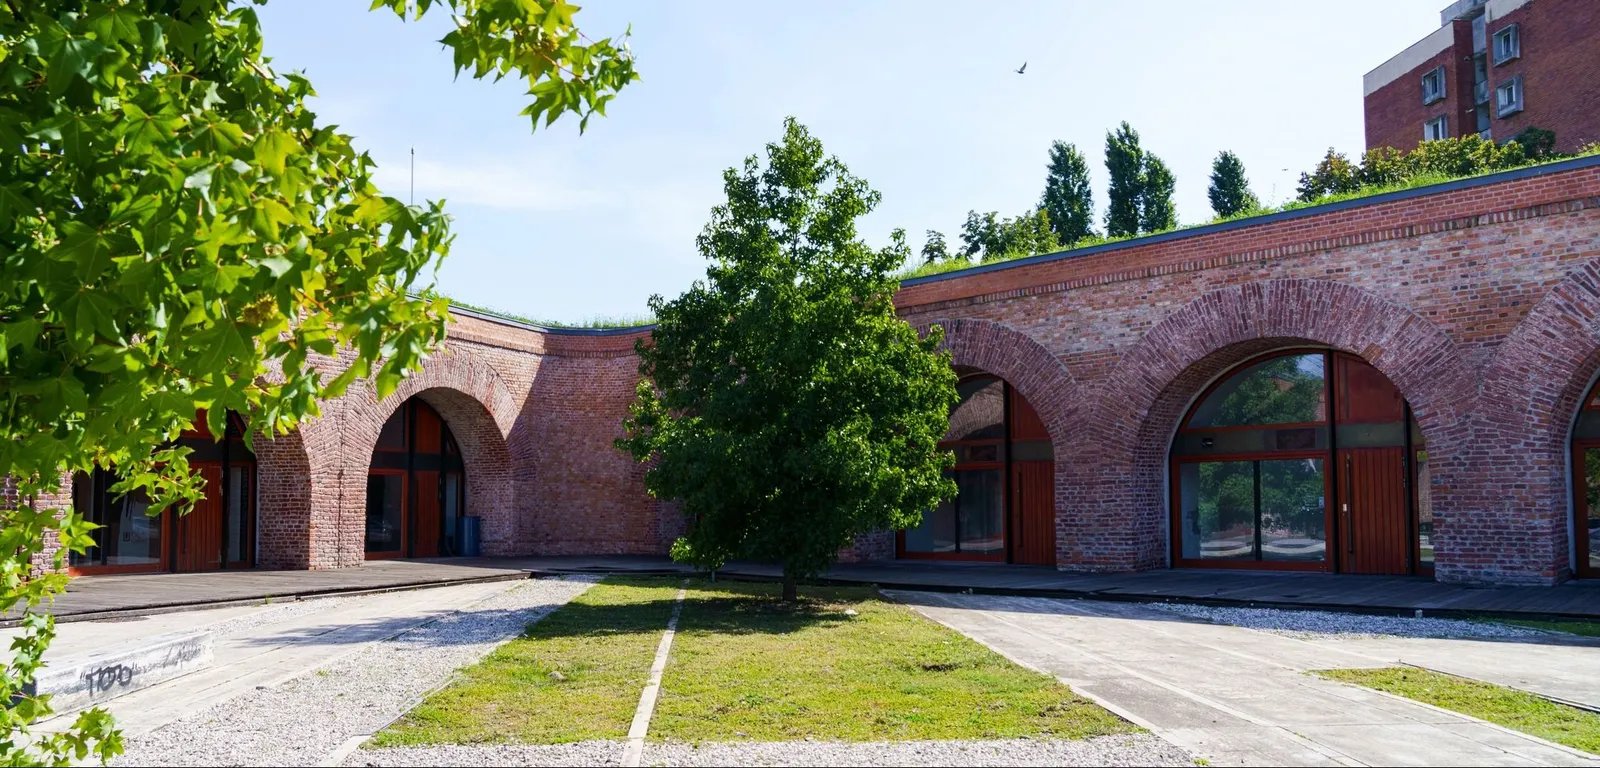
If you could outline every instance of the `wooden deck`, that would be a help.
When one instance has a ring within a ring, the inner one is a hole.
[[[66,593],[45,609],[62,621],[142,615],[192,609],[274,601],[289,601],[319,596],[393,590],[502,579],[528,579],[526,569],[490,561],[408,561],[389,560],[368,562],[363,567],[320,571],[280,571],[240,570],[185,573],[110,575],[78,577],[71,582]],[[14,625],[14,617],[5,617],[0,626]]]
[[[1420,610],[1429,616],[1470,615],[1600,619],[1600,581],[1572,582],[1554,587],[1469,587],[1407,577],[1337,576],[1322,574],[1171,570],[1126,574],[1068,574],[1049,567],[902,561],[837,565],[822,581],[841,584],[871,584],[898,589],[1128,601],[1181,601],[1207,604],[1405,614]],[[94,576],[76,579],[49,609],[62,621],[81,620],[323,596],[570,573],[688,573],[688,569],[661,557],[545,557],[372,561],[358,568],[323,571],[229,571],[202,573]],[[720,572],[725,577],[768,580],[781,575],[776,566],[736,563]]]

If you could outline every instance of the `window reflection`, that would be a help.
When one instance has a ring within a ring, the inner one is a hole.
[[[1326,421],[1325,355],[1317,353],[1276,356],[1253,365],[1231,376],[1211,391],[1195,409],[1187,425],[1191,429],[1260,425],[1316,423]]]
[[[1286,561],[1322,561],[1326,555],[1326,530],[1324,465],[1323,459],[1285,459],[1258,461],[1261,491],[1260,498],[1259,525],[1263,560]]]

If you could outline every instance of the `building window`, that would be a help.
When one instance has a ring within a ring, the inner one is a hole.
[[[1494,63],[1498,65],[1520,57],[1520,36],[1518,24],[1511,24],[1495,33],[1493,39],[1493,47]]]
[[[1497,116],[1502,118],[1523,111],[1524,105],[1524,99],[1521,75],[1518,76],[1497,87]]]
[[[1445,95],[1445,68],[1441,66],[1423,75],[1422,80],[1422,100],[1424,105],[1431,104],[1443,99]]]
[[[1448,130],[1447,117],[1441,116],[1425,123],[1423,138],[1426,141],[1432,141],[1445,139],[1449,137]]]
[[[1399,574],[1427,572],[1432,562],[1431,495],[1415,490],[1427,478],[1425,443],[1400,391],[1383,374],[1357,356],[1322,350],[1292,350],[1267,354],[1244,363],[1203,392],[1174,437],[1171,449],[1172,553],[1175,567],[1227,567]]]

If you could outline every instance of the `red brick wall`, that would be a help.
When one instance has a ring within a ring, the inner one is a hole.
[[[1163,567],[1168,558],[1165,458],[1178,418],[1208,381],[1253,354],[1290,345],[1316,344],[1359,354],[1388,376],[1411,401],[1431,454],[1438,578],[1451,581],[1550,583],[1569,573],[1566,437],[1581,394],[1600,368],[1600,158],[1368,201],[1136,240],[1079,254],[912,282],[896,295],[900,314],[917,327],[942,326],[954,364],[1002,375],[1037,409],[1055,445],[1058,563],[1066,569],[1106,571]],[[499,554],[664,553],[683,525],[673,508],[644,494],[641,468],[613,447],[638,377],[633,345],[648,333],[592,334],[551,332],[459,314],[444,349],[382,403],[364,386],[323,405],[323,416],[260,448],[260,561],[264,567],[325,568],[362,562],[365,474],[378,428],[403,398],[419,395],[439,410],[462,446],[468,479],[468,513],[484,516],[488,551]],[[892,557],[893,536],[875,533],[844,554],[851,559]]]
[[[1453,25],[1455,44],[1364,98],[1366,148],[1370,149],[1387,146],[1403,150],[1413,150],[1422,140],[1424,123],[1440,116],[1448,116],[1449,137],[1456,137],[1476,132],[1476,118],[1467,112],[1473,105],[1473,75],[1471,23],[1457,20]],[[1422,76],[1440,66],[1446,67],[1446,87],[1444,99],[1425,105],[1422,100]]]
[[[1529,126],[1555,131],[1558,151],[1570,153],[1589,143],[1600,142],[1600,60],[1600,4],[1590,0],[1533,0],[1502,17],[1488,21],[1487,29],[1490,51],[1489,81],[1491,89],[1520,74],[1523,78],[1525,111],[1502,119],[1490,115],[1493,135],[1498,142],[1510,139]],[[1496,67],[1492,62],[1492,34],[1512,24],[1518,24],[1521,41],[1521,57]]]
[[[1072,401],[1056,418],[1058,562],[1064,568],[1102,571],[1160,567],[1167,562],[1166,454],[1178,419],[1208,381],[1257,352],[1311,343],[1358,353],[1394,381],[1412,403],[1430,449],[1439,579],[1549,584],[1569,570],[1564,436],[1600,358],[1600,163],[1587,160],[1541,175],[1278,219],[1252,226],[1214,228],[1167,238],[1149,238],[1082,255],[909,285],[896,298],[903,315],[915,325],[983,322],[989,369],[1004,376],[1033,377],[1054,366],[1057,392],[1043,397],[1024,391],[1031,402]],[[1044,348],[1052,365],[1022,365]]]

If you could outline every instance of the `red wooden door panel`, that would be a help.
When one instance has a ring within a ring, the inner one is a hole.
[[[1019,461],[1012,464],[1014,517],[1011,532],[1012,559],[1014,563],[1054,565],[1056,561],[1053,492],[1053,461]]]
[[[1404,451],[1403,447],[1341,449],[1339,463],[1343,476],[1339,483],[1339,520],[1341,541],[1342,571],[1347,573],[1403,575],[1408,573],[1410,542],[1408,536]]]
[[[416,471],[416,505],[415,534],[412,557],[435,557],[439,555],[439,542],[441,531],[441,511],[439,503],[439,471]]]
[[[205,496],[186,514],[178,518],[178,542],[177,571],[197,571],[221,569],[223,543],[222,466],[214,464],[205,464],[198,467],[204,480]]]

